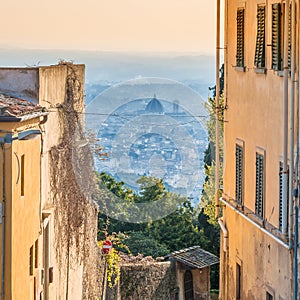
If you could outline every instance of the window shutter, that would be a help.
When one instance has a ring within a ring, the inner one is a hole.
[[[236,59],[236,66],[239,67],[244,67],[244,14],[245,10],[243,9],[238,9],[237,12],[237,40]]]
[[[283,171],[283,166],[282,161],[279,165],[279,229],[283,228],[282,227],[283,213],[283,175],[282,177]],[[287,198],[285,199],[288,199],[289,189],[289,176],[287,179],[286,196]]]
[[[236,146],[236,196],[236,200],[237,202],[242,204],[243,202],[243,149],[241,146],[237,145]]]
[[[264,157],[261,155],[257,153],[256,156],[256,195],[255,208],[255,212],[258,216],[263,217],[264,201]]]
[[[272,69],[275,70],[280,70],[281,68],[281,5],[278,3],[272,5]]]
[[[284,164],[280,163],[279,168],[279,227],[281,230],[282,226],[282,206],[283,202],[282,204],[283,196],[282,198],[283,194],[282,195],[283,186],[282,177],[283,165]]]
[[[258,6],[257,11],[257,32],[256,45],[255,58],[254,63],[257,68],[264,68],[265,66],[265,6]]]

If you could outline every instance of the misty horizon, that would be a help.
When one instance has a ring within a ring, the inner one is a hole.
[[[109,82],[118,82],[131,79],[138,77],[156,77],[167,78],[180,81],[189,80],[193,81],[196,80],[209,85],[214,82],[214,68],[215,60],[213,55],[201,54],[190,52],[138,52],[99,51],[69,50],[61,50],[33,49],[6,47],[0,47],[0,65],[3,67],[33,67],[56,64],[62,61],[70,61],[77,64],[86,64],[86,83]]]

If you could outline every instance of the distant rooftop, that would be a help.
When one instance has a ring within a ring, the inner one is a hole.
[[[156,97],[156,95],[154,95],[154,98],[147,104],[146,109],[145,107],[146,112],[151,113],[163,113],[164,111],[163,105],[161,103]]]
[[[193,268],[197,268],[199,269],[213,265],[219,263],[219,258],[216,256],[200,248],[200,246],[194,246],[189,248],[188,248],[178,251],[171,253],[170,256],[174,258],[174,260],[178,261]]]
[[[22,121],[47,114],[46,109],[29,101],[14,97],[6,95],[0,92],[0,115],[1,121]]]

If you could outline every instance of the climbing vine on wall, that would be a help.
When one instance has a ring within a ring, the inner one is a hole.
[[[108,253],[102,255],[104,255],[106,262],[107,283],[110,288],[112,288],[119,282],[120,278],[120,268],[119,264],[121,260],[120,251],[121,249],[130,254],[130,250],[129,249],[126,245],[121,242],[120,238],[119,238],[114,235],[110,235],[112,236],[107,236],[106,240],[110,240],[111,241],[113,246],[112,247]],[[102,250],[103,245],[105,241],[100,241],[99,240],[98,245]]]
[[[60,62],[60,64],[66,66],[67,72],[64,101],[49,109],[57,114],[60,133],[60,141],[49,150],[49,162],[51,181],[51,198],[53,202],[54,210],[54,219],[55,241],[56,257],[60,270],[59,274],[63,277],[62,284],[66,283],[66,293],[68,293],[69,275],[70,270],[76,268],[79,264],[83,265],[84,278],[83,299],[90,299],[96,295],[98,287],[91,286],[92,280],[92,268],[97,269],[97,261],[100,257],[96,254],[98,249],[94,239],[97,233],[96,222],[97,209],[91,199],[91,194],[95,186],[95,181],[93,180],[92,153],[87,143],[84,143],[78,148],[78,141],[84,140],[82,112],[84,105],[84,96],[82,80],[78,74],[78,70],[72,63]]]

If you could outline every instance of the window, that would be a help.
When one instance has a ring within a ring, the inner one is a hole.
[[[272,294],[271,294],[268,292],[266,292],[266,300],[273,300],[274,299]]]
[[[236,201],[241,204],[243,203],[243,172],[244,174],[243,167],[243,147],[239,145],[236,145],[236,194],[235,192]]]
[[[256,188],[255,207],[255,212],[259,217],[263,218],[264,216],[264,156],[258,153],[256,153]]]
[[[279,167],[279,229],[282,229],[283,211],[283,175],[282,177],[283,171],[283,164],[284,163],[280,162]],[[289,176],[287,176],[287,180],[286,195],[286,199],[288,199],[289,188]],[[287,204],[288,206],[288,203]],[[288,209],[287,210],[288,212]]]
[[[33,246],[30,247],[29,260],[29,274],[32,275],[33,275],[33,262],[34,258],[33,251]]]
[[[283,70],[284,59],[283,55],[284,53],[283,49],[284,45],[284,36],[285,14],[285,4],[277,3],[272,5],[272,66],[271,66],[273,70]],[[289,32],[288,41],[288,66],[291,67],[291,7],[290,5],[289,16],[289,27],[288,34]]]
[[[49,295],[50,273],[49,271],[50,267],[50,227],[49,222],[47,222],[44,228],[43,235],[43,263],[44,277],[43,284],[44,298],[42,299],[49,299]]]
[[[244,67],[244,21],[245,9],[238,9],[237,12],[237,40],[236,59],[236,66],[239,67]]]
[[[184,288],[185,300],[194,300],[193,282],[193,277],[191,271],[187,270],[184,275]]]
[[[254,63],[256,68],[265,68],[265,6],[258,6],[257,9],[257,32],[256,43],[255,58]]]
[[[242,285],[242,269],[240,264],[238,263],[236,263],[236,300],[240,300],[241,299]]]
[[[21,196],[24,196],[24,181],[25,171],[24,173],[25,169],[24,171],[25,167],[25,157],[23,154],[21,157]]]
[[[38,238],[35,242],[35,259],[34,257],[35,264],[35,268],[38,268],[38,249],[39,251],[38,246]]]
[[[283,165],[281,162],[279,165],[279,229],[283,228],[282,227],[282,221],[283,217],[282,213],[283,203],[282,204],[283,196],[282,190],[283,188],[283,180],[282,175],[283,169]]]
[[[272,69],[275,70],[281,70],[283,69],[282,58],[282,41],[281,37],[283,36],[282,31],[281,6],[280,2],[272,5]]]

